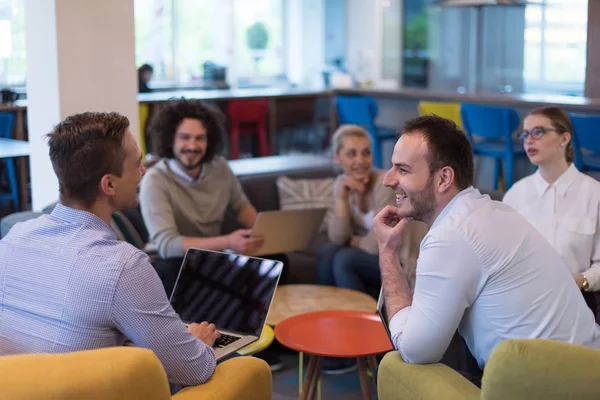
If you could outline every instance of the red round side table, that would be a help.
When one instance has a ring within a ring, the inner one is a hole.
[[[283,345],[293,350],[311,355],[300,399],[313,399],[316,391],[316,384],[320,375],[320,363],[322,357],[357,358],[362,393],[365,400],[370,398],[367,370],[367,361],[374,375],[376,370],[376,362],[375,355],[385,353],[393,349],[390,341],[378,315],[373,313],[344,310],[333,310],[301,314],[284,320],[275,327],[275,337]]]

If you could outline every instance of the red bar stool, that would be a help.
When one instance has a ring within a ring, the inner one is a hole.
[[[228,103],[228,114],[231,124],[231,159],[238,159],[239,155],[239,137],[241,133],[250,134],[254,134],[258,136],[260,155],[262,157],[269,155],[266,130],[266,121],[269,108],[269,104],[268,100],[259,99],[255,100],[233,100]]]

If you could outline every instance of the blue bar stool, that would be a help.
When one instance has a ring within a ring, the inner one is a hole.
[[[600,116],[596,115],[587,115],[571,113],[570,118],[573,124],[572,141],[575,153],[575,166],[581,171],[600,171]]]
[[[14,158],[0,159],[0,173],[2,173],[1,165],[4,164],[8,175],[8,179],[10,190],[8,194],[0,193],[0,201],[12,200],[16,211],[20,211],[17,183],[16,172]],[[12,135],[12,131],[14,123],[14,115],[9,112],[0,112],[0,137],[3,138],[10,139]]]
[[[508,190],[513,184],[513,161],[515,156],[526,156],[522,144],[513,141],[512,133],[519,127],[520,121],[517,112],[510,108],[467,104],[463,104],[461,108],[461,115],[464,128],[472,144],[475,154],[495,158],[494,181],[493,189],[498,190],[503,160],[505,164],[504,190]]]
[[[378,168],[383,168],[382,152],[383,154],[382,146],[383,142],[389,140],[397,140],[398,136],[396,132],[392,129],[375,126],[374,121],[378,114],[378,109],[377,104],[373,98],[368,96],[336,96],[336,106],[337,116],[340,124],[352,124],[361,126],[367,130],[371,138],[373,159],[374,165]]]

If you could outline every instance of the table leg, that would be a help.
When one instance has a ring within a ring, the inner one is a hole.
[[[366,358],[360,357],[357,360],[360,379],[362,394],[364,400],[370,400],[370,394],[369,381],[367,371],[367,367],[365,359]]]
[[[378,365],[376,357],[372,355],[372,356],[367,357],[368,364],[372,374],[375,385],[377,386],[377,367]]]
[[[322,357],[314,356],[312,357],[316,359],[315,368],[313,372],[313,374],[311,378],[311,384],[308,393],[308,399],[315,399],[317,392],[317,387],[319,383],[320,377],[320,367]]]
[[[303,370],[304,366],[303,359],[304,353],[300,351],[299,356],[299,394],[302,394],[303,374]]]
[[[317,365],[318,357],[314,356],[310,356],[305,379],[303,385],[302,391],[300,395],[300,400],[306,400],[310,399],[308,396],[310,388],[312,387],[312,379]]]

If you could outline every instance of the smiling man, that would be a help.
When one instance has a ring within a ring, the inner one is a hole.
[[[600,348],[600,330],[572,280],[569,270],[549,243],[513,209],[482,194],[472,186],[474,173],[472,148],[464,133],[451,121],[435,116],[425,116],[408,121],[395,147],[392,159],[393,166],[382,181],[395,192],[397,207],[387,206],[375,218],[373,227],[377,236],[384,294],[393,342],[407,363],[432,363],[441,360],[457,328],[482,370],[494,348],[502,341],[511,338],[546,338]],[[425,222],[431,228],[421,243],[414,295],[403,275],[398,255],[402,231],[412,219]]]
[[[154,266],[169,296],[172,291],[185,253],[190,247],[219,251],[229,249],[239,254],[251,254],[263,246],[263,237],[250,237],[257,217],[257,212],[245,195],[238,179],[231,170],[226,159],[220,155],[224,147],[225,133],[225,118],[221,112],[197,100],[180,99],[168,101],[152,119],[150,130],[157,151],[162,160],[149,169],[141,183],[140,200],[142,215],[148,230],[151,242],[157,247],[161,259],[155,261]],[[245,227],[228,234],[222,234],[221,225],[228,209],[233,211],[241,225]],[[273,371],[283,368],[283,363],[268,352],[264,351],[258,354],[267,361]],[[287,257],[282,254],[264,256],[270,259],[281,261],[285,264],[280,283],[285,283],[287,271]]]
[[[251,228],[255,223],[257,212],[247,199],[238,180],[228,166],[227,160],[220,155],[224,145],[224,117],[219,111],[197,100],[180,99],[168,102],[153,118],[150,129],[159,156],[164,158],[148,171],[141,184],[140,197],[142,215],[149,232],[151,242],[157,247],[160,256],[164,261],[154,263],[168,294],[172,291],[183,256],[189,247],[213,250],[231,249],[237,253],[251,254],[263,244],[262,238],[250,238]],[[234,212],[242,225],[249,229],[241,229],[226,235],[221,235],[221,225],[228,207]]]

